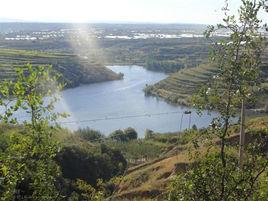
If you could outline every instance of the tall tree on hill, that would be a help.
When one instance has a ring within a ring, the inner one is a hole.
[[[211,126],[208,130],[208,136],[216,136],[219,140],[219,148],[214,146],[209,148],[204,158],[198,158],[198,165],[194,166],[192,170],[181,176],[173,183],[172,190],[170,194],[170,200],[245,200],[254,199],[259,200],[261,196],[258,191],[258,178],[268,166],[267,156],[256,156],[257,148],[255,148],[255,153],[247,150],[248,156],[247,160],[243,160],[245,136],[245,106],[250,103],[254,102],[254,94],[260,89],[260,71],[261,55],[264,49],[265,39],[261,33],[262,23],[258,18],[258,13],[264,6],[264,1],[260,0],[241,0],[242,4],[238,11],[238,16],[230,15],[229,5],[229,1],[225,0],[225,5],[223,9],[225,16],[222,23],[215,26],[209,26],[205,34],[212,44],[211,57],[211,62],[218,67],[216,76],[215,74],[208,84],[201,89],[199,94],[194,97],[195,106],[202,110],[206,109],[219,111],[219,116],[212,121]],[[231,133],[230,127],[232,123],[232,119],[236,117],[239,107],[241,107],[241,135],[239,151],[240,161],[238,155],[233,154],[234,149],[227,145],[227,140]],[[227,37],[217,37],[217,33],[224,33]]]
[[[212,62],[216,64],[219,68],[219,72],[212,81],[211,87],[207,90],[205,94],[209,101],[207,105],[219,111],[223,118],[224,131],[221,137],[222,141],[222,149],[224,149],[224,139],[228,133],[228,128],[230,124],[230,117],[235,116],[236,109],[240,103],[241,107],[241,115],[240,119],[241,123],[240,134],[240,147],[239,151],[240,161],[242,164],[245,139],[245,109],[246,103],[252,102],[254,98],[254,93],[259,90],[260,78],[260,73],[261,55],[264,49],[265,39],[260,30],[262,27],[262,23],[258,16],[259,11],[264,5],[264,1],[252,0],[242,0],[242,5],[239,10],[239,16],[229,15],[228,1],[226,0],[226,4],[223,10],[225,14],[222,24],[218,24],[216,28],[212,26],[209,27],[206,33],[206,37],[209,38],[219,31],[224,31],[230,35],[227,38],[214,42],[214,45],[211,56]],[[215,98],[217,99],[215,103]]]

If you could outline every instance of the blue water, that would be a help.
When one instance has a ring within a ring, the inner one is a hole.
[[[61,120],[63,126],[73,130],[77,129],[79,127],[89,127],[100,131],[107,135],[108,134],[117,129],[123,129],[129,127],[135,128],[139,132],[139,137],[143,137],[145,129],[150,129],[156,132],[173,132],[185,129],[194,124],[200,127],[204,127],[208,126],[212,119],[216,114],[212,112],[212,116],[205,114],[201,117],[196,114],[195,110],[191,109],[192,113],[190,122],[190,115],[184,115],[182,118],[182,113],[190,108],[181,107],[168,104],[160,99],[155,97],[146,97],[144,94],[143,89],[146,85],[155,83],[167,77],[167,75],[163,73],[153,72],[138,66],[111,66],[110,69],[118,73],[120,72],[124,73],[124,79],[115,81],[85,85],[75,88],[64,90],[62,93],[62,99],[57,106],[57,110],[68,112],[71,115],[67,119]]]

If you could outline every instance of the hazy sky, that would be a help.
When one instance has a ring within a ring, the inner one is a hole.
[[[205,23],[210,24],[219,22],[220,17],[219,14],[225,0],[1,0],[0,13],[0,19],[12,19],[30,21],[64,22],[149,22],[172,23]],[[230,0],[233,7],[238,7],[240,0]]]

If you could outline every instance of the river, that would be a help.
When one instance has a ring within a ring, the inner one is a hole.
[[[143,137],[146,129],[150,129],[156,132],[173,132],[185,129],[194,124],[199,128],[208,126],[212,119],[216,114],[209,115],[205,113],[203,116],[199,117],[195,110],[184,107],[171,105],[156,97],[148,97],[144,95],[143,88],[148,84],[153,84],[167,77],[167,74],[149,71],[139,66],[110,66],[109,68],[115,72],[124,74],[124,80],[119,80],[86,85],[62,91],[62,99],[57,105],[57,110],[66,112],[70,115],[67,119],[61,120],[61,126],[74,130],[80,127],[89,127],[93,129],[98,130],[107,135],[117,129],[123,129],[129,127],[133,127],[139,133],[139,137]],[[187,110],[192,110],[192,115],[182,114]]]

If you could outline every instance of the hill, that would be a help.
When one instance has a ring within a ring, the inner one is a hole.
[[[189,154],[189,151],[193,145],[194,134],[191,137],[189,132],[180,135],[180,140],[173,144],[173,148],[162,157],[146,163],[129,168],[126,174],[119,185],[113,199],[116,200],[164,200],[167,192],[170,181],[174,178],[177,173],[186,171],[191,161]],[[259,118],[250,119],[247,123],[247,130],[246,134],[248,143],[252,139],[256,139],[259,133],[266,133],[262,136],[268,136],[267,126],[268,127],[268,117],[257,117]],[[232,133],[228,139],[228,144],[231,146],[236,146],[239,141],[238,127],[234,125]],[[268,149],[268,145],[266,140],[265,150],[267,153]],[[200,149],[202,154],[203,146],[201,143]],[[160,139],[156,137],[155,141],[156,142]],[[178,133],[173,135],[178,137]],[[216,140],[214,144],[219,144]],[[189,139],[186,141],[184,140]]]
[[[145,89],[145,94],[150,95],[157,96],[162,98],[169,102],[177,104],[185,105],[189,105],[190,101],[191,95],[198,90],[198,88],[208,81],[211,76],[217,72],[217,69],[208,65],[201,65],[195,68],[187,68],[179,71],[170,75],[170,76],[154,85],[148,86]]]
[[[50,52],[34,51],[26,50],[10,49],[6,49],[0,48],[0,69],[1,73],[0,76],[0,80],[9,79],[15,79],[15,71],[14,71],[16,67],[23,67],[24,64],[30,63],[33,65],[52,65],[55,70],[63,75],[63,79],[67,86],[68,87],[72,87],[77,86],[81,84],[85,84],[106,81],[120,79],[122,75],[117,74],[105,67],[101,64],[95,61],[80,57],[73,54],[69,54],[60,52]]]
[[[217,73],[217,68],[208,64],[202,64],[195,68],[186,68],[179,71],[170,75],[170,76],[154,85],[148,86],[145,88],[145,92],[147,95],[151,95],[160,97],[169,102],[176,104],[186,105],[190,105],[190,100],[193,93],[197,92],[200,88],[202,86],[210,80],[211,77]],[[259,107],[263,107],[268,104],[268,61],[267,56],[263,57],[263,63],[261,68],[262,76],[262,90],[259,96],[257,106]],[[268,55],[268,50],[266,50],[265,54]]]
[[[94,60],[107,65],[139,65],[143,66],[149,70],[169,73],[173,73],[183,68],[194,67],[207,61],[209,44],[207,40],[198,37],[194,38],[191,37],[187,38],[171,38],[125,39],[115,39],[105,38],[107,33],[108,37],[112,29],[99,36],[104,38],[96,38],[92,39],[96,45],[94,46],[85,41],[83,37],[78,34],[78,36],[74,29],[74,33],[71,33],[63,38],[53,38],[38,40],[27,40],[24,38],[16,38],[16,33],[9,36],[0,36],[0,43],[2,48],[11,49],[15,49],[35,51],[36,50],[50,52],[67,52],[71,54],[77,54],[77,50],[82,55],[86,55],[90,58],[94,58]],[[54,34],[46,33],[45,31],[44,35],[40,35],[30,34],[29,37],[38,38],[43,38]],[[141,37],[151,36],[150,34],[141,32]],[[25,36],[25,33],[18,33],[19,36]],[[58,34],[62,35],[62,32],[55,32]],[[9,37],[9,40],[5,40],[5,37]],[[123,32],[122,34],[127,34]]]

